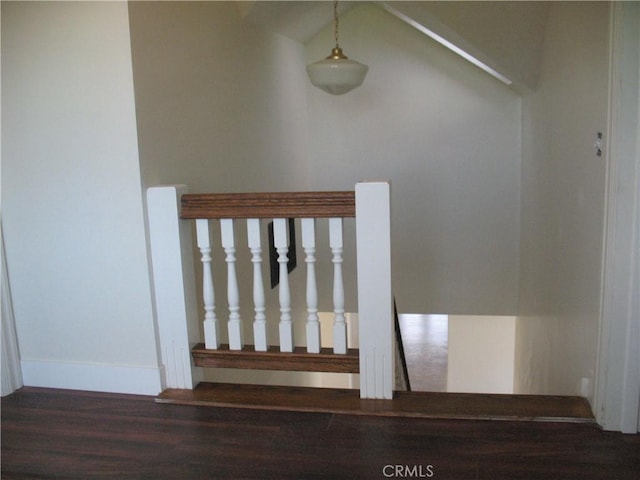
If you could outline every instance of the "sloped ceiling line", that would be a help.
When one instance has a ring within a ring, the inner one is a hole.
[[[445,41],[436,40],[450,48],[446,43],[453,45],[453,51],[460,55],[459,49],[473,57],[465,59],[479,66],[474,60],[480,62],[488,67],[487,71],[520,92],[536,90],[542,41],[549,5],[545,2],[490,2],[424,1],[412,2],[395,1],[391,2],[368,2],[379,6],[414,27],[426,33],[422,27]],[[333,10],[329,1],[248,1],[237,3],[243,19],[248,22],[305,44],[323,29],[332,23]],[[339,15],[343,14],[361,2],[346,1],[339,4]],[[430,39],[425,35],[425,41],[434,41],[433,34]]]

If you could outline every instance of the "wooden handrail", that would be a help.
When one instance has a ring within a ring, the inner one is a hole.
[[[181,198],[181,208],[180,217],[185,219],[258,218],[314,218],[355,217],[355,191],[318,191],[316,192],[280,192],[256,193],[184,194]]]

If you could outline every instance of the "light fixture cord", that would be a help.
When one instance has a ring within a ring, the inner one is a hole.
[[[335,38],[336,48],[339,48],[338,39],[339,20],[338,19],[338,0],[334,0],[334,34]]]

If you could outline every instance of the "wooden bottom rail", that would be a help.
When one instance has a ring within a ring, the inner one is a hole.
[[[295,371],[329,372],[338,373],[359,373],[359,349],[348,349],[347,354],[334,354],[331,348],[324,348],[318,353],[308,353],[304,347],[296,347],[292,353],[280,352],[279,347],[271,347],[265,352],[255,351],[254,345],[247,345],[241,350],[230,350],[228,344],[223,344],[218,350],[206,349],[203,343],[195,345],[191,352],[196,366],[203,367]]]

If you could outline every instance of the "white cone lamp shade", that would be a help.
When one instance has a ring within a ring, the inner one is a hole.
[[[331,55],[324,59],[316,62],[307,66],[307,72],[312,84],[328,93],[335,95],[341,95],[346,93],[361,85],[368,71],[368,66],[347,58],[342,51],[337,45],[333,50]]]

